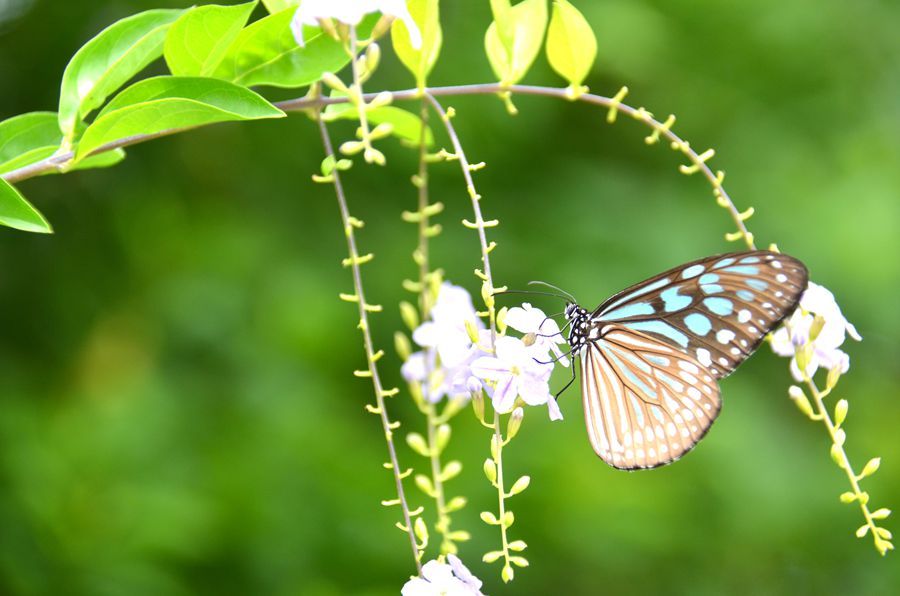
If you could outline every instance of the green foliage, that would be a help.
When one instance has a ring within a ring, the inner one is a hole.
[[[299,47],[291,32],[289,26],[295,10],[290,8],[263,18],[243,29],[228,49],[220,65],[214,72],[214,76],[245,86],[265,85],[288,88],[304,87],[320,79],[324,72],[337,72],[350,62],[350,58],[342,44],[317,28],[307,28],[305,47]],[[361,36],[370,34],[375,21],[371,18],[367,18],[359,27]]]
[[[273,14],[284,10],[289,7],[296,6],[299,4],[299,0],[262,0],[262,2],[270,14]]]
[[[597,53],[597,41],[590,25],[581,13],[566,0],[554,0],[553,11],[548,30],[546,48],[548,60],[553,69],[564,78],[575,88],[581,86],[590,71]]]
[[[76,160],[82,158],[100,146],[133,136],[161,133],[190,128],[217,122],[284,117],[284,113],[251,90],[224,81],[195,77],[173,77],[163,76],[141,81],[124,90],[107,105],[85,132],[77,148]]]
[[[219,65],[223,59],[227,50],[243,28],[257,4],[257,0],[242,4],[230,6],[208,5],[193,8],[184,13],[172,25],[166,37],[164,49],[165,60],[173,75],[194,76],[209,76]]]
[[[0,174],[37,162],[53,154],[59,146],[61,138],[56,112],[31,112],[10,118],[0,123]]]
[[[170,25],[182,14],[182,10],[149,10],[123,19],[108,27],[84,45],[73,57],[65,69],[61,87],[59,109],[59,126],[66,138],[71,139],[75,133],[77,124],[92,111],[102,105],[106,98],[150,63],[162,54],[166,33]]]
[[[49,224],[44,218],[15,188],[4,180],[0,179],[0,225],[2,225],[29,232],[51,233],[52,229]]]
[[[420,49],[414,48],[411,43],[409,33],[404,22],[398,19],[392,24],[391,35],[394,49],[399,59],[414,76],[419,87],[424,87],[426,79],[436,62],[439,55],[443,39],[439,11],[439,0],[409,0],[408,5],[411,15],[418,26],[422,36],[422,44]]]
[[[495,11],[495,19],[488,28],[485,37],[485,49],[493,71],[503,85],[512,85],[521,80],[525,75],[540,51],[547,23],[547,13],[546,0],[524,0],[507,11],[508,3],[501,1],[492,3],[492,7],[499,6]]]
[[[59,129],[57,112],[33,112],[10,118],[0,124],[0,174],[33,164],[50,157],[58,150],[63,139]],[[90,157],[79,162],[72,169],[87,169],[113,166],[124,159],[125,154],[122,149],[112,151]],[[59,173],[59,169],[53,169],[46,173]]]

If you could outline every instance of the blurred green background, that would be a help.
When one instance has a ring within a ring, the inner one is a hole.
[[[362,407],[371,399],[368,383],[349,374],[364,361],[353,308],[336,297],[351,286],[333,191],[310,182],[323,153],[310,120],[294,115],[289,120],[213,127],[135,147],[117,168],[33,179],[19,186],[56,226],[53,237],[0,230],[0,594],[394,594],[412,570],[408,545],[379,501],[393,494],[380,426]],[[853,365],[839,392],[851,401],[847,447],[855,466],[880,454],[883,469],[865,484],[875,505],[895,508],[900,498],[899,386],[900,172],[900,5],[894,2],[601,0],[577,2],[597,31],[600,51],[589,85],[607,95],[628,84],[631,103],[679,116],[677,128],[697,148],[716,147],[715,167],[728,170],[726,185],[740,207],[756,206],[751,228],[762,246],[772,242],[808,263],[813,279],[829,287],[866,340],[848,347]],[[528,541],[530,565],[507,587],[479,556],[497,547],[499,536],[477,519],[479,511],[496,508],[496,495],[480,473],[490,438],[468,412],[459,418],[447,455],[465,462],[464,474],[448,488],[471,499],[454,524],[475,534],[461,553],[491,594],[838,594],[887,594],[900,585],[900,565],[852,535],[862,520],[858,508],[838,503],[847,481],[830,460],[824,429],[805,420],[787,398],[788,364],[764,349],[723,384],[725,411],[701,446],[680,463],[648,473],[618,473],[595,458],[586,439],[577,389],[562,398],[565,423],[552,424],[536,409],[506,454],[508,474],[531,474],[533,487],[511,502],[518,518],[512,536]],[[735,248],[721,238],[732,226],[701,179],[679,175],[674,153],[642,143],[647,131],[625,118],[611,128],[597,109],[547,99],[519,98],[520,115],[511,118],[493,97],[453,99],[460,134],[471,159],[489,164],[477,177],[487,216],[501,219],[493,261],[498,283],[519,287],[534,277],[560,284],[590,307],[623,286],[689,259]],[[55,109],[61,73],[74,50],[112,21],[148,7],[185,7],[188,2],[3,0],[0,11],[0,119],[27,111]],[[413,276],[414,231],[398,214],[414,205],[414,153],[389,139],[387,168],[355,167],[345,179],[353,213],[367,222],[359,241],[378,256],[364,271],[370,297],[388,307],[373,323],[389,384],[399,381],[399,363],[390,348],[403,276]],[[447,204],[433,258],[454,281],[476,291],[477,241],[459,222],[470,210],[456,164],[433,167],[433,196]],[[491,81],[482,47],[488,2],[444,3],[445,44],[433,85]],[[388,55],[370,88],[406,88],[411,82],[398,62]],[[405,431],[421,430],[422,422],[406,397],[390,402]],[[560,85],[541,55],[526,82]],[[402,445],[401,462],[422,469],[425,462]],[[336,138],[353,135],[352,123],[334,127]],[[428,504],[411,485],[413,503]]]

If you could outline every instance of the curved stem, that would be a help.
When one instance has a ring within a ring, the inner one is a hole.
[[[378,414],[381,420],[389,455],[389,466],[393,474],[399,504],[402,510],[404,530],[408,534],[418,574],[422,572],[419,550],[403,485],[403,474],[400,470],[392,433],[397,424],[391,422],[388,416],[384,399],[386,394],[382,386],[376,362],[378,358],[374,349],[368,322],[368,310],[373,306],[366,303],[360,268],[360,259],[355,240],[354,228],[357,224],[350,214],[338,169],[334,168],[331,174],[347,242],[349,257],[348,261],[351,268],[355,295],[354,300],[358,305],[359,317],[359,327],[362,331],[368,368],[367,376],[371,378],[377,404],[371,410]],[[327,157],[336,158],[327,128],[318,111],[316,120]]]
[[[752,247],[752,235],[747,231],[742,218],[722,186],[720,176],[712,171],[701,157],[679,136],[671,130],[671,124],[660,122],[642,108],[634,108],[614,98],[584,92],[575,99],[627,114],[651,127],[660,136],[664,137],[685,154],[711,184],[735,221],[739,231]],[[521,85],[503,86],[498,83],[450,86],[421,89],[416,88],[392,92],[393,101],[417,100],[426,97],[434,105],[436,96],[490,95],[508,92],[523,95],[553,97],[569,101],[573,99],[566,88]],[[3,174],[3,180],[13,183],[59,169],[74,157],[73,152],[66,152]],[[307,96],[300,98],[278,102],[273,105],[287,112],[304,111],[334,104],[346,103],[351,100],[346,97]],[[116,141],[100,147],[90,155],[94,155],[183,131],[176,130],[148,135],[137,135]],[[366,93],[361,96],[363,101],[372,101],[379,93]],[[485,273],[489,275],[487,263]]]

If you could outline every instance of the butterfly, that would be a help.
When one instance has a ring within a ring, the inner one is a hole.
[[[800,261],[787,255],[768,251],[751,251],[710,256],[673,268],[619,292],[590,312],[571,301],[563,312],[570,328],[568,340],[573,358],[578,357],[585,419],[590,442],[597,455],[612,467],[627,470],[653,468],[673,462],[694,447],[707,432],[722,408],[718,383],[756,350],[765,336],[795,310],[808,281],[808,271]]]

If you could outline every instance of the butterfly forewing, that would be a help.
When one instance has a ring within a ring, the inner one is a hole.
[[[707,257],[667,271],[618,293],[595,310],[591,319],[594,325],[602,326],[616,321],[633,330],[646,333],[686,352],[718,378],[728,375],[753,352],[768,332],[793,311],[808,280],[806,267],[794,257],[768,251],[753,251]]]
[[[710,372],[689,355],[650,336],[619,324],[609,324],[601,329],[599,338],[587,345],[581,354],[581,367],[583,402],[589,438],[596,453],[611,466],[622,469],[650,468],[670,463],[692,448],[704,435],[720,410],[719,389]]]

